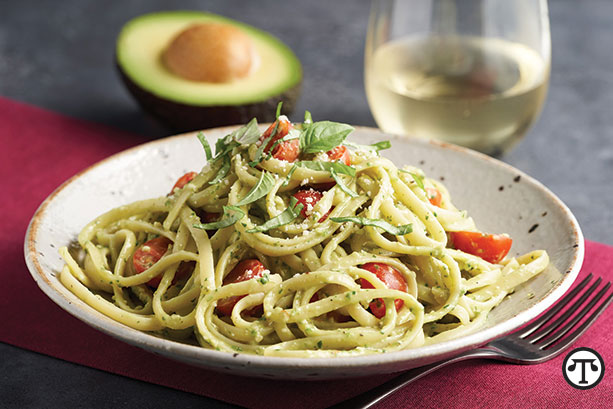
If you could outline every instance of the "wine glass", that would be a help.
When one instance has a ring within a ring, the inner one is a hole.
[[[495,156],[501,155],[521,139],[539,115],[546,97],[550,73],[551,49],[547,0],[373,0],[365,49],[365,87],[370,108],[379,127],[386,132],[440,140],[468,147]]]

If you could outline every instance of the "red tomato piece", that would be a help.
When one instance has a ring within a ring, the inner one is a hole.
[[[284,119],[282,120],[278,120],[271,124],[260,137],[260,143],[262,143],[268,138],[273,135],[272,139],[267,144],[264,150],[265,153],[269,153],[273,148],[272,155],[275,159],[293,162],[297,159],[300,153],[300,145],[298,139],[280,142],[275,147],[275,143],[280,139],[286,136],[293,127],[290,121]],[[276,132],[274,133],[276,126]]]
[[[233,269],[224,279],[223,284],[225,285],[250,280],[250,279],[262,277],[266,269],[260,261],[256,259],[246,259],[237,264]],[[238,301],[245,296],[234,296],[218,300],[216,308],[219,313],[223,315],[230,316],[234,307]],[[257,310],[257,307],[255,307],[246,312],[253,315]]]
[[[297,201],[303,205],[301,212],[302,217],[307,218],[312,212],[314,206],[320,201],[323,196],[322,192],[312,189],[302,189],[293,194]],[[326,220],[330,213],[332,209],[331,209],[317,221],[320,223]]]
[[[374,262],[365,264],[359,267],[376,275],[388,288],[408,292],[408,287],[406,281],[399,271],[387,264]],[[372,313],[378,318],[382,318],[385,314],[385,302],[380,298],[372,301],[369,306]],[[364,288],[374,288],[374,286],[368,281],[362,278],[360,285]],[[397,311],[403,306],[403,300],[397,299],[394,302]]]
[[[183,188],[183,187],[197,176],[197,172],[188,172],[179,178],[176,182],[172,188],[170,193],[173,194],[176,189],[180,189]]]
[[[342,145],[340,145],[327,152],[328,158],[329,156],[330,161],[339,161],[343,163],[348,166],[351,165],[351,158],[350,153],[347,147]]]
[[[159,237],[148,241],[138,248],[134,253],[132,258],[134,269],[138,275],[151,267],[164,256],[168,249],[168,247],[172,242],[165,237]],[[178,280],[186,277],[192,272],[196,262],[182,262],[177,269],[172,284],[176,283]],[[155,277],[154,277],[146,283],[149,287],[157,288],[161,281],[163,275],[161,274]]]
[[[132,259],[134,270],[139,274],[145,271],[151,267],[164,256],[168,249],[168,246],[172,243],[167,237],[158,237],[145,242],[144,244],[137,248],[133,255]],[[161,274],[148,281],[147,285],[157,288],[161,280],[162,275]]]
[[[429,187],[426,187],[426,193],[429,200],[432,205],[436,206],[440,206],[440,205],[442,201],[442,195],[438,189]]]
[[[292,139],[292,140],[280,142],[274,149],[272,154],[273,158],[289,162],[293,162],[297,160],[300,154],[300,143],[298,139]]]
[[[260,137],[259,141],[262,143],[271,136],[276,126],[276,131],[272,139],[268,142],[266,147],[264,150],[265,153],[268,153],[276,141],[286,136],[293,127],[289,120],[280,120],[272,123],[264,132]]]
[[[512,240],[508,235],[502,234],[486,234],[478,232],[461,231],[459,232],[449,232],[453,246],[457,249],[479,257],[491,263],[499,263],[508,253],[512,245]]]

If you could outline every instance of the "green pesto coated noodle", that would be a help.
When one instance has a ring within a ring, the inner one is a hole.
[[[325,121],[297,126],[279,145],[300,137],[300,159],[291,163],[261,149],[253,123],[218,142],[216,158],[207,150],[209,161],[193,180],[167,197],[147,199],[110,210],[89,223],[77,237],[83,256],[75,259],[66,247],[59,250],[66,263],[60,275],[62,283],[89,306],[129,327],[223,351],[276,356],[307,357],[352,356],[407,349],[460,336],[481,326],[489,313],[512,289],[543,271],[549,263],[547,253],[541,250],[493,263],[454,248],[448,241],[449,231],[478,231],[471,217],[455,208],[443,184],[428,178],[420,169],[408,166],[401,170],[377,152],[390,143],[367,147],[351,144],[350,164],[314,166],[316,162],[328,163],[331,159],[325,152],[344,140],[349,128]],[[141,272],[135,269],[134,254],[157,237],[168,243],[164,253]],[[234,283],[224,280],[239,262],[249,259],[259,260],[265,267],[264,275]],[[391,266],[406,283],[406,291],[390,288],[374,273],[362,267],[369,262]],[[296,204],[295,193],[316,186],[318,199]],[[429,201],[428,189],[437,189],[443,198],[437,206]],[[231,313],[222,314],[217,303],[235,300]],[[373,302],[382,302],[384,314],[374,315]],[[205,220],[214,212],[217,221]]]

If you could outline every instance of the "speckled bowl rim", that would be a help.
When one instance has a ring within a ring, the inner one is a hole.
[[[487,161],[492,166],[501,167],[516,174],[539,190],[561,209],[571,229],[576,244],[573,248],[572,262],[563,276],[538,303],[516,314],[512,318],[488,328],[454,339],[413,349],[362,356],[327,358],[295,358],[262,356],[218,351],[164,339],[133,329],[114,321],[86,304],[66,290],[67,295],[54,287],[63,285],[58,281],[53,283],[47,279],[38,257],[36,242],[40,222],[48,206],[62,190],[89,171],[109,161],[116,160],[127,154],[144,146],[166,143],[179,138],[193,137],[197,132],[184,133],[156,140],[139,145],[110,156],[83,170],[63,183],[44,200],[34,214],[26,231],[24,247],[25,259],[32,276],[43,292],[63,309],[94,328],[125,342],[165,356],[206,368],[228,372],[235,370],[242,375],[261,377],[276,377],[275,372],[282,371],[284,379],[292,378],[291,371],[296,371],[295,379],[312,379],[316,380],[392,372],[389,368],[401,370],[423,365],[453,356],[486,343],[518,328],[536,317],[557,301],[568,289],[577,277],[583,261],[585,248],[583,235],[575,217],[565,204],[553,193],[541,183],[523,172],[501,161],[472,150],[444,142],[411,138],[385,133],[376,128],[355,126],[356,130],[372,133],[374,137],[400,140],[404,143],[428,144],[441,149],[452,150],[476,160]],[[237,126],[228,126],[206,130],[229,133]],[[338,368],[346,369],[347,373],[339,375]],[[325,369],[335,368],[328,377]]]

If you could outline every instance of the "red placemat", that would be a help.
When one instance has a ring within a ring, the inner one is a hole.
[[[364,379],[317,382],[270,381],[224,375],[183,365],[149,353],[115,340],[87,326],[59,308],[40,291],[27,270],[23,256],[23,240],[28,222],[38,206],[59,184],[81,170],[107,156],[145,141],[143,137],[60,115],[31,106],[0,98],[0,139],[2,143],[0,170],[3,198],[0,202],[0,212],[5,215],[3,227],[0,231],[0,255],[4,265],[0,273],[3,283],[9,283],[0,300],[3,323],[0,332],[0,341],[83,365],[253,408],[323,408],[367,390],[391,378],[387,376]],[[601,383],[593,389],[583,391],[572,388],[564,381],[561,369],[564,356],[536,366],[519,366],[483,360],[460,363],[430,375],[408,386],[382,403],[377,407],[494,407],[527,406],[540,408],[563,407],[610,407],[610,400],[613,395],[613,378],[610,372],[613,368],[613,346],[608,335],[613,333],[613,308],[610,308],[599,320],[575,345],[593,348],[600,353],[610,368]],[[608,280],[613,279],[613,247],[588,241],[584,266],[579,278],[591,272]],[[235,390],[250,390],[249,397],[236,394]]]

